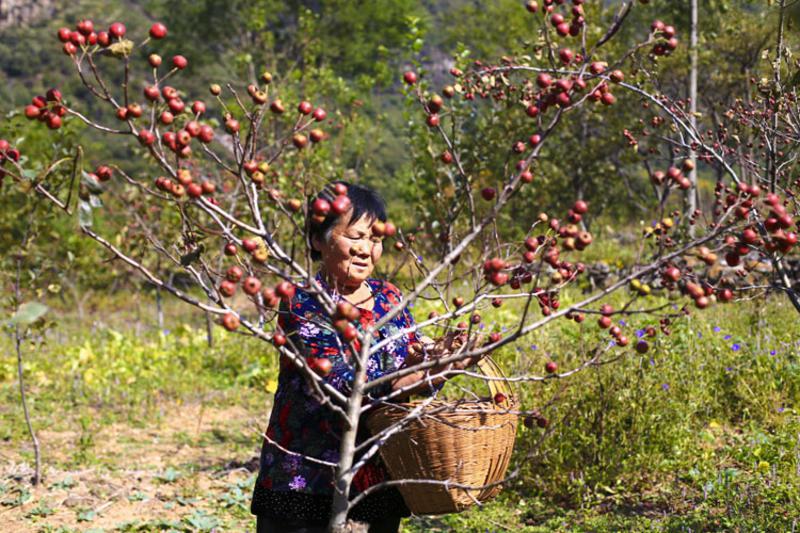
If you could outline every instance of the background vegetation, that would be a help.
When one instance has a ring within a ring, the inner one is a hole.
[[[76,232],[76,221],[28,200],[7,182],[0,189],[0,279],[3,289],[3,321],[13,308],[12,288],[19,271],[24,293],[50,305],[47,321],[23,347],[34,425],[40,432],[46,471],[44,487],[29,487],[31,451],[19,404],[11,329],[0,339],[0,523],[34,531],[244,531],[253,525],[248,509],[256,457],[277,374],[274,352],[215,328],[210,348],[205,318],[174,302],[157,303],[158,295]],[[450,517],[405,520],[407,531],[564,530],[793,530],[800,508],[797,398],[800,391],[800,336],[792,309],[777,298],[712,309],[681,322],[648,353],[589,370],[565,381],[518,389],[526,405],[542,405],[552,422],[547,431],[519,429],[517,458],[537,448],[512,486],[485,508]],[[529,17],[518,0],[492,2],[399,0],[112,1],[81,0],[56,8],[51,15],[0,29],[0,138],[14,140],[31,163],[41,165],[82,145],[88,165],[117,162],[132,173],[148,171],[130,146],[101,138],[71,120],[55,135],[18,115],[23,105],[55,84],[84,108],[95,105],[78,83],[54,38],[57,28],[87,17],[104,24],[123,19],[132,34],[143,35],[153,20],[163,20],[171,30],[162,55],[180,51],[191,61],[184,83],[194,95],[204,95],[210,82],[246,83],[265,68],[273,72],[287,102],[307,97],[329,109],[338,124],[314,163],[324,177],[344,177],[373,185],[386,196],[398,225],[433,243],[437,218],[432,181],[441,147],[430,144],[420,117],[402,91],[399,72],[413,65],[434,90],[450,82],[448,68],[477,59],[497,62],[499,55],[524,55],[532,48]],[[593,206],[587,222],[603,247],[593,250],[590,261],[622,266],[632,254],[626,243],[649,221],[647,172],[620,132],[648,116],[637,101],[623,97],[610,113],[576,112],[543,154],[535,188],[529,188],[501,223],[522,232],[539,210],[563,210],[579,195]],[[734,98],[749,94],[769,67],[762,52],[770,47],[777,13],[771,2],[701,1],[700,54],[702,120],[709,126]],[[498,355],[504,368],[538,373],[548,358],[569,369],[582,361],[581,347],[597,334],[569,323]],[[530,133],[522,111],[478,120],[470,141],[491,155],[475,186],[490,185],[509,156],[508,130],[525,139]],[[614,47],[620,52],[657,17],[676,25],[682,44],[688,43],[688,11],[682,2],[654,1],[636,7]],[[685,47],[662,63],[661,90],[679,97],[687,93],[688,56]],[[507,305],[487,319],[487,327],[501,330],[515,310]],[[588,2],[588,17],[611,19],[613,3]],[[700,174],[702,203],[710,204],[714,175]],[[673,157],[666,148],[655,159],[666,167]],[[115,198],[103,198],[113,214]]]

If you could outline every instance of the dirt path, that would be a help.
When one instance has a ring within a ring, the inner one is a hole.
[[[46,466],[44,487],[32,489],[24,480],[33,472],[20,451],[5,442],[0,442],[0,530],[20,532],[127,531],[250,531],[253,523],[248,507],[253,476],[257,468],[256,455],[260,445],[259,432],[265,420],[266,413],[251,413],[240,407],[215,408],[196,404],[172,404],[163,406],[160,422],[141,428],[121,423],[105,425],[91,435],[89,443],[86,435],[76,431],[41,430],[39,434]],[[90,466],[72,470],[68,465],[76,463],[75,453],[84,453],[79,463]]]

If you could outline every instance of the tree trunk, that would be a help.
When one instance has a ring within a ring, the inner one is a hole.
[[[691,0],[690,52],[690,85],[689,89],[690,107],[690,121],[692,129],[696,131],[697,127],[697,88],[698,66],[698,0]],[[689,173],[689,178],[691,186],[688,192],[687,205],[687,209],[690,218],[698,207],[698,189],[696,163],[696,151],[690,150],[690,159],[693,164],[692,168]],[[689,225],[690,236],[693,238],[695,234],[695,225]]]

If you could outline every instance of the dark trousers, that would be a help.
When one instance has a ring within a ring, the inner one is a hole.
[[[257,516],[257,533],[327,533],[327,524],[323,524],[302,520],[279,521],[266,516]],[[380,521],[368,524],[368,529],[369,533],[398,533],[401,517],[388,517]]]

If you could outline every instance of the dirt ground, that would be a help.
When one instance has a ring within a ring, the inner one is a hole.
[[[255,528],[248,508],[260,441],[259,434],[266,420],[266,412],[252,413],[240,407],[211,407],[198,404],[164,405],[159,421],[141,428],[125,423],[103,425],[87,439],[85,432],[40,429],[38,433],[42,448],[45,482],[42,487],[32,488],[28,481],[32,475],[30,445],[22,450],[0,441],[0,530],[20,532],[125,531],[249,531]],[[71,462],[92,465],[71,470]],[[81,461],[75,459],[76,449],[84,454]]]

